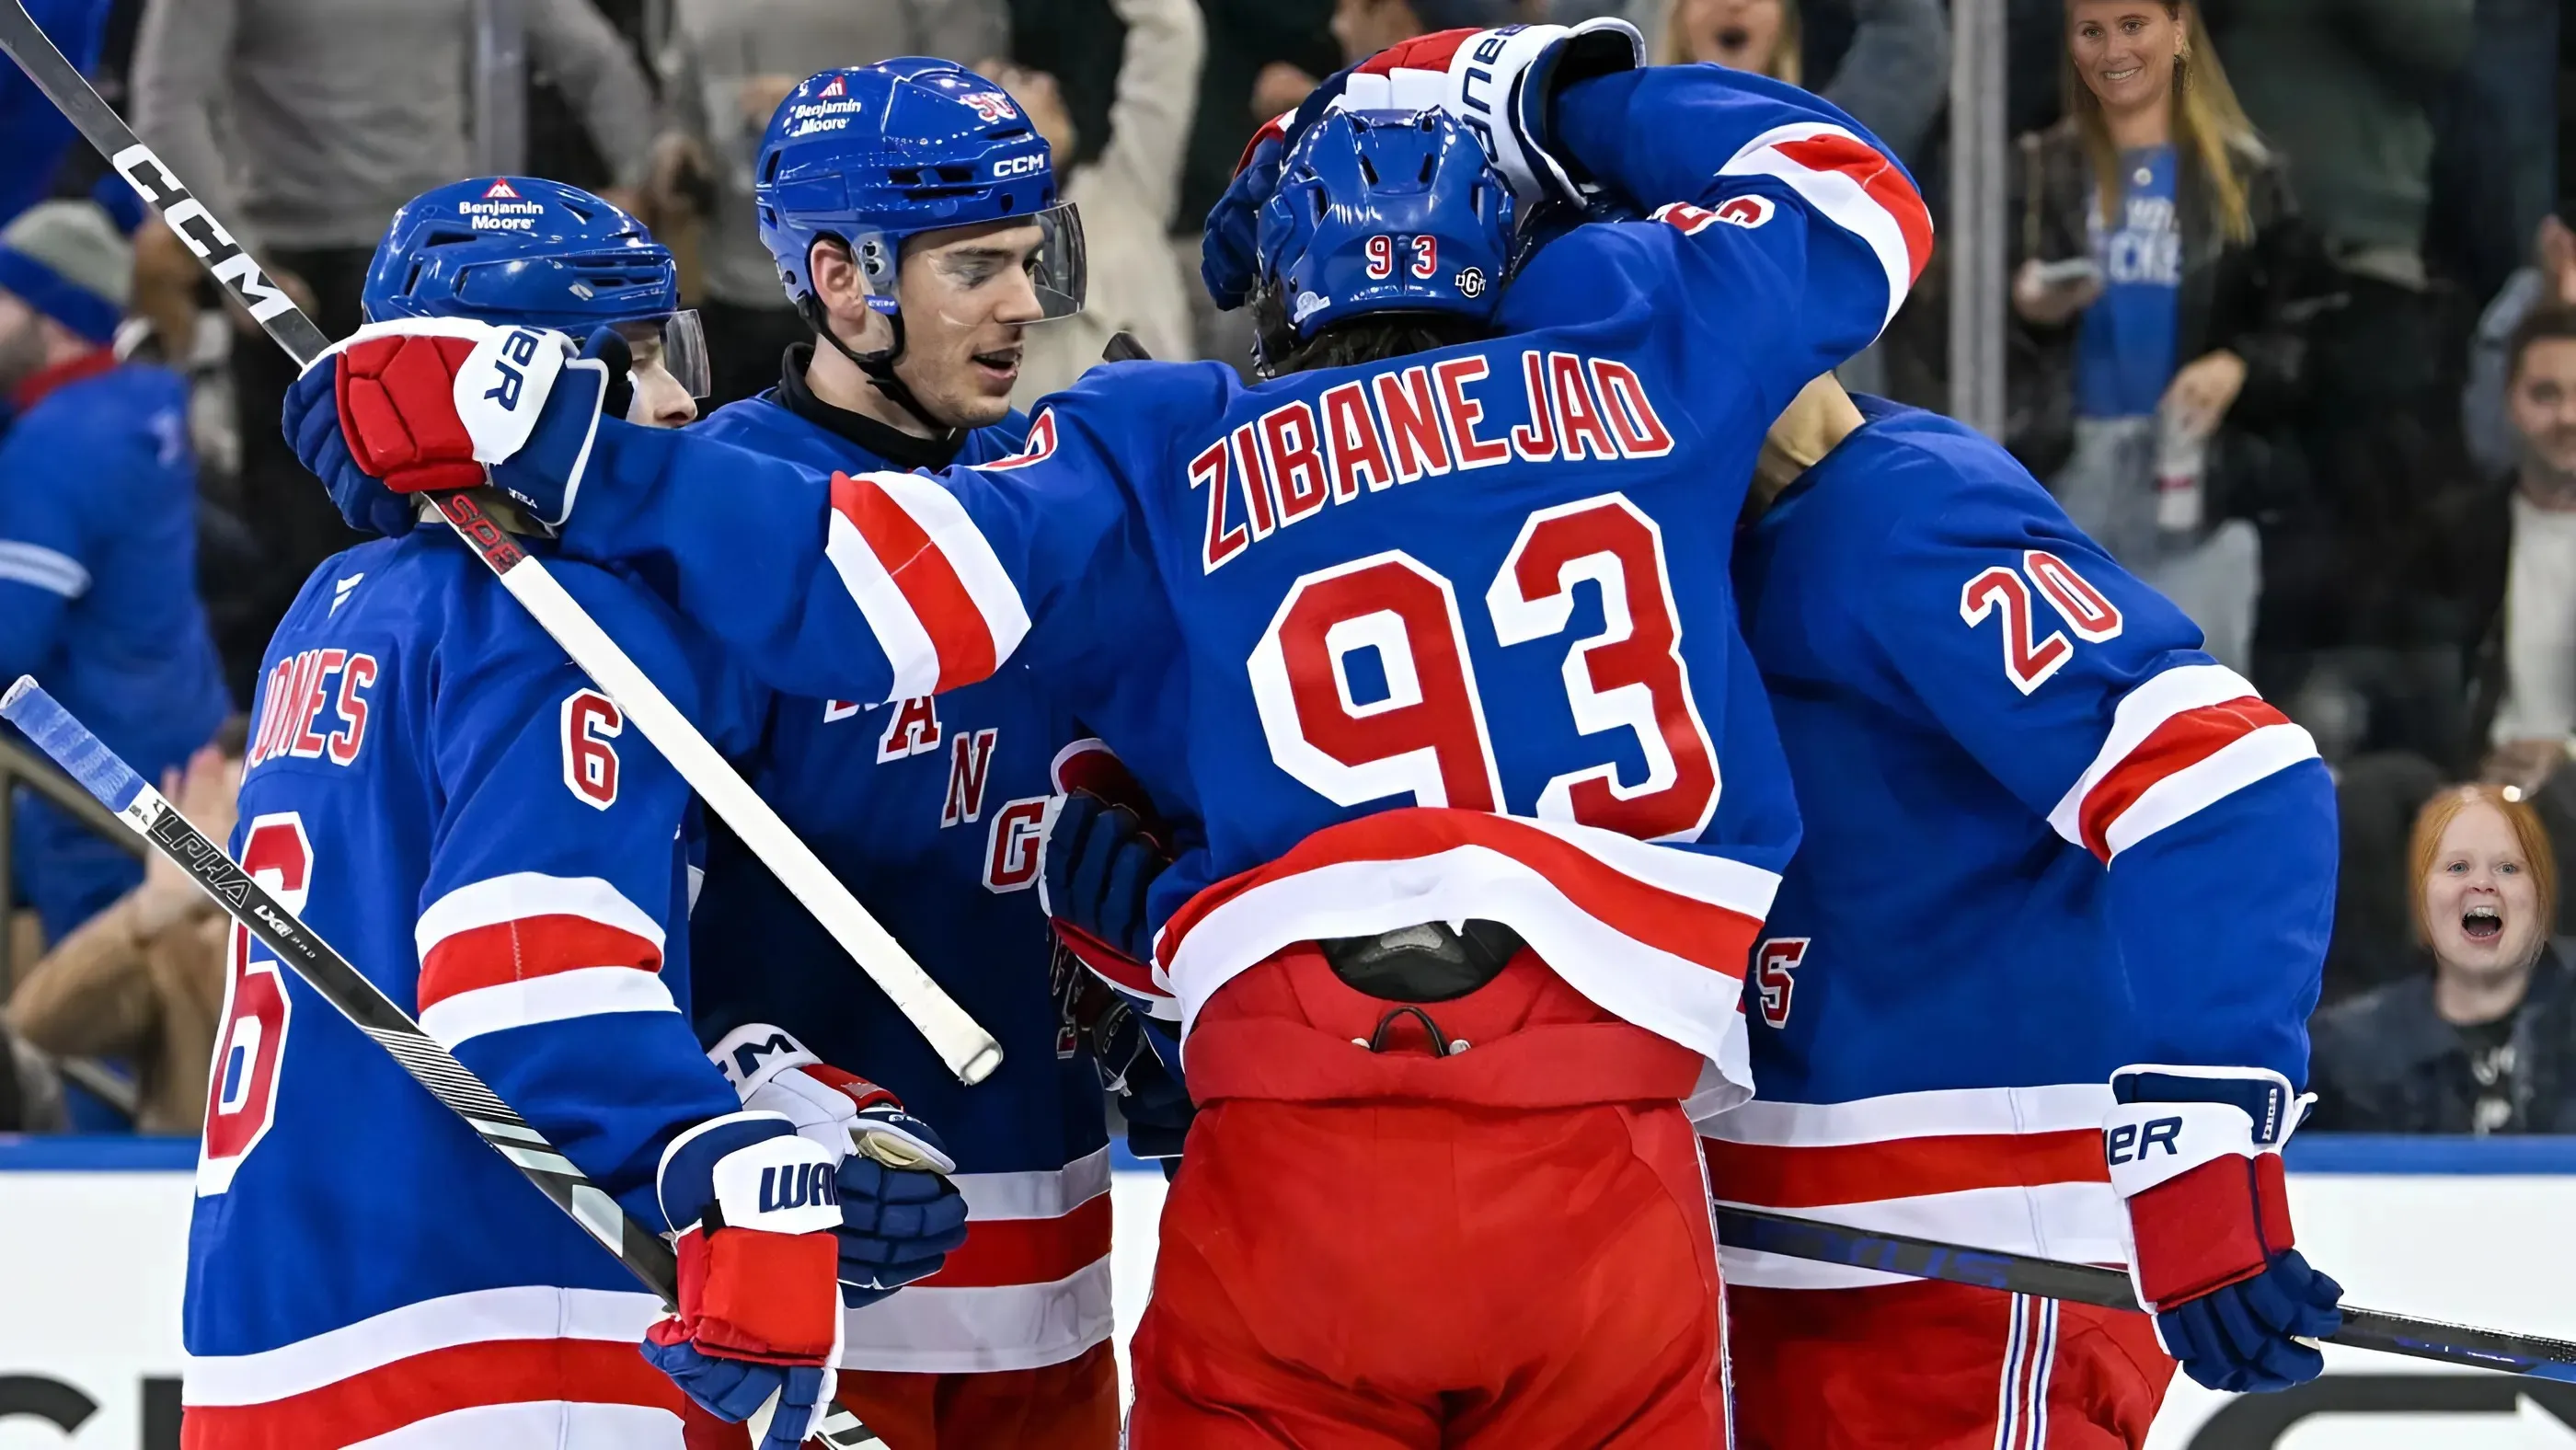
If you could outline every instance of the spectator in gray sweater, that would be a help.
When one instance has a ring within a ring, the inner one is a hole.
[[[343,336],[357,327],[361,285],[375,244],[398,205],[420,191],[464,177],[473,163],[470,69],[474,54],[476,0],[147,0],[133,62],[135,128],[218,219],[255,253],[329,336]],[[242,438],[240,498],[268,551],[258,576],[268,582],[218,640],[237,697],[245,701],[267,638],[313,567],[355,539],[273,426],[295,367],[276,349],[253,337],[233,352]],[[583,113],[594,142],[627,186],[642,181],[652,135],[652,106],[643,71],[590,0],[523,0],[531,55]]]
[[[812,340],[813,328],[789,307],[773,260],[757,235],[752,196],[753,166],[762,134],[779,102],[801,81],[824,69],[862,65],[898,56],[933,56],[967,65],[1005,50],[1006,16],[1000,0],[677,0],[668,42],[658,62],[665,97],[661,136],[655,144],[649,205],[655,227],[683,244],[694,219],[701,311],[714,372],[709,408],[756,394],[778,383],[786,347]]]

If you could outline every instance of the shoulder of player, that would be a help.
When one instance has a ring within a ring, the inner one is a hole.
[[[1217,418],[1244,388],[1232,367],[1216,361],[1172,362],[1143,360],[1100,364],[1089,369],[1073,385],[1041,400],[1032,416],[1032,447],[1039,420],[1054,414],[1058,427],[1073,421],[1104,441],[1139,438],[1161,441],[1167,429],[1197,420]]]
[[[2045,489],[2007,450],[1963,424],[1932,412],[1873,401],[1864,401],[1867,420],[1807,474],[1807,491],[1830,506],[1812,511],[1837,519],[1847,547],[1873,540],[1883,548],[1939,541],[1973,545],[1990,532],[1998,542],[2024,539],[2034,519],[2062,520],[2062,512]],[[1853,518],[1886,520],[1888,528],[1851,528]]]

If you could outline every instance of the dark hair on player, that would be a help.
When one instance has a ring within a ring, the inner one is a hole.
[[[1256,289],[1248,302],[1259,341],[1260,371],[1265,378],[1363,364],[1478,340],[1489,335],[1487,328],[1465,317],[1435,312],[1390,312],[1355,316],[1328,327],[1309,340],[1298,341],[1288,318],[1282,289],[1267,284]]]
[[[2509,382],[2519,379],[2529,350],[2541,341],[2576,340],[2576,306],[2553,303],[2534,308],[2511,332],[2507,348]]]

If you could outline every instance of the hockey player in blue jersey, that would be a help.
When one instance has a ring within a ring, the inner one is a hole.
[[[270,647],[233,852],[639,1220],[678,1233],[681,1303],[670,1317],[583,1228],[559,1213],[367,1039],[238,932],[197,1183],[186,1310],[185,1444],[324,1448],[394,1436],[421,1446],[681,1446],[691,1398],[726,1421],[773,1409],[765,1450],[792,1448],[828,1405],[844,1298],[862,1302],[931,1269],[962,1234],[963,1205],[937,1176],[828,1152],[779,1114],[745,1111],[692,1032],[686,922],[689,791],[466,549],[441,530],[343,552],[309,580]],[[467,317],[507,324],[498,353],[409,357],[453,369],[467,392],[502,389],[508,364],[608,374],[602,361],[568,359],[567,331],[633,350],[631,418],[683,422],[694,408],[668,364],[688,356],[671,257],[631,218],[589,193],[527,178],[486,178],[431,191],[399,212],[369,274],[370,318],[456,333]],[[739,693],[668,609],[610,570],[559,561],[554,576],[720,744],[748,741]],[[360,408],[400,376],[400,347],[364,332],[320,365]],[[926,1129],[880,1104],[888,1130],[936,1148]]]
[[[592,380],[561,379],[494,474],[589,556],[631,559],[780,687],[887,699],[963,687],[1024,661],[1101,729],[1176,823],[1177,861],[1155,882],[1152,933],[1117,942],[1183,1018],[1197,1123],[1165,1213],[1154,1300],[1138,1336],[1134,1445],[1515,1443],[1703,1447],[1723,1431],[1714,1247],[1686,1098],[1711,1111],[1745,1096],[1740,972],[1797,829],[1766,707],[1732,621],[1733,607],[1723,559],[1761,431],[1800,385],[1875,336],[1929,253],[1929,220],[1903,171],[1837,111],[1789,87],[1711,68],[1638,69],[1634,31],[1537,27],[1455,36],[1413,68],[1447,83],[1440,109],[1344,111],[1317,122],[1294,150],[1259,231],[1270,380],[1247,389],[1219,364],[1108,366],[1041,407],[1022,455],[938,476],[819,474],[700,439],[595,423]],[[407,429],[345,410],[313,456],[351,511],[386,496],[375,478],[454,456],[436,441],[453,395],[428,388],[394,400]],[[1573,195],[1581,184],[1657,210],[1656,221],[1581,228],[1520,260],[1511,230],[1516,196]],[[1493,131],[1490,163],[1466,123]]]
[[[1086,1031],[1121,1017],[1089,975],[1059,966],[1033,883],[1058,756],[1085,734],[1026,668],[972,686],[893,702],[772,696],[746,776],[831,869],[1004,1048],[1003,1066],[967,1089],[766,870],[724,835],[715,840],[694,921],[700,1029],[753,1105],[814,1103],[850,1113],[834,1063],[856,1064],[940,1127],[969,1209],[968,1238],[937,1276],[847,1316],[839,1398],[901,1450],[1017,1444],[1115,1450],[1122,1416],[1111,1328],[1109,1163],[1100,1074]],[[755,163],[760,232],[816,341],[789,348],[777,388],[719,411],[696,431],[762,454],[853,474],[991,462],[1019,451],[1029,426],[1007,403],[1026,331],[1081,300],[1073,210],[1056,206],[1049,148],[997,84],[941,60],[902,59],[811,76],[778,107]],[[1151,1115],[1134,1090],[1163,1075],[1130,1031],[1106,1035],[1134,1121]],[[1094,751],[1071,750],[1066,770],[1099,769]]]
[[[2332,792],[2305,736],[2199,651],[2197,630],[2075,536],[2053,504],[2004,453],[1953,423],[1872,401],[1869,425],[1828,376],[1807,389],[1766,439],[1760,503],[1830,452],[1833,460],[1793,486],[1835,502],[1794,502],[1764,524],[1740,569],[1750,641],[1774,686],[1809,835],[1787,876],[1747,991],[1761,1100],[1717,1119],[1711,1177],[1725,1197],[1983,1245],[2132,1264],[2166,1342],[2202,1383],[2231,1390],[2277,1388],[2315,1375],[2320,1358],[2297,1339],[2330,1329],[2336,1289],[2292,1251],[2277,1152],[2290,1124],[2333,888]],[[2144,1319],[1932,1284],[1817,1295],[1815,1285],[1897,1283],[1891,1276],[1729,1252],[1742,1435],[1750,1445],[2090,1444],[2142,1439],[2171,1369]],[[2074,749],[2108,844],[2078,841],[2038,890],[2014,870],[2064,831],[1995,783],[1991,761],[2044,771]],[[1207,277],[1224,302],[1252,265],[1252,221],[1310,104],[1257,137],[1235,186],[1210,218]],[[2019,601],[2003,671],[2026,694],[2078,649],[2103,655],[2062,673],[2047,700],[2015,710],[1977,698],[1989,675],[1948,635]],[[1958,619],[1895,587],[1920,561],[1960,592]],[[1110,877],[1119,866],[1059,857],[1051,844],[1049,880]],[[2144,1125],[2188,1122],[2193,1138],[2138,1156]],[[1962,970],[1922,972],[1923,943],[1954,939]],[[1796,1030],[1787,1028],[1801,967],[1822,959]],[[2085,643],[2028,629],[2034,599]],[[1992,850],[1945,850],[1964,824],[1996,834]],[[1132,842],[1084,835],[1083,855],[1134,855]],[[2128,628],[2073,561],[2134,607]],[[1798,565],[1749,573],[1794,538]],[[1817,621],[1857,621],[1859,645]],[[2133,847],[2124,876],[2102,869]]]
[[[1775,426],[1756,496],[1777,495],[1738,546],[1745,634],[1772,694],[1806,829],[1758,948],[1747,996],[1758,1098],[1713,1123],[1709,1175],[1719,1198],[1954,1242],[2070,1260],[2125,1264],[2153,1318],[1729,1250],[1727,1264],[1741,1443],[1758,1448],[2142,1445],[2172,1369],[2161,1347],[2212,1389],[2276,1389],[2315,1377],[2340,1290],[2294,1249],[2278,1149],[2300,1117],[2306,1034],[2332,914],[2337,841],[2332,786],[2308,736],[2204,652],[2192,622],[2104,555],[2002,449],[1952,420],[1872,399],[1851,400],[1823,378]]]

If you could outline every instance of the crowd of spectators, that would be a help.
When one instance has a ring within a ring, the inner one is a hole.
[[[2440,1132],[2572,1131],[2576,1029],[2553,861],[2576,847],[2576,466],[2576,141],[2568,86],[2576,33],[2551,0],[2006,0],[2011,155],[2008,445],[2111,552],[2190,610],[2218,655],[2315,734],[2342,787],[2345,878],[2317,1033],[2317,1080],[2330,1126]],[[1939,214],[1948,206],[1950,21],[1945,0],[30,0],[39,21],[328,333],[354,328],[365,259],[400,200],[492,164],[480,103],[495,53],[525,52],[525,172],[586,185],[637,211],[675,248],[712,347],[716,406],[775,385],[788,346],[808,338],[753,231],[752,158],[777,100],[814,69],[914,53],[952,57],[998,78],[1052,143],[1090,238],[1089,309],[1032,337],[1016,403],[1070,382],[1122,330],[1158,356],[1248,361],[1249,326],[1197,286],[1198,228],[1252,130],[1350,60],[1429,29],[1618,14],[1639,26],[1656,61],[1721,63],[1808,86],[1845,107],[1906,157]],[[0,79],[0,674],[36,671],[205,821],[224,817],[239,766],[218,725],[247,707],[265,640],[310,569],[352,540],[271,424],[292,366],[206,284],[186,247],[142,210],[20,76]],[[20,792],[12,816],[13,980],[0,981],[0,1129],[81,1116],[45,1064],[104,1062],[137,1125],[181,1131],[196,1120],[221,991],[221,926],[184,887]],[[1946,278],[1938,257],[1922,288],[1845,382],[1930,407],[1948,403]]]

